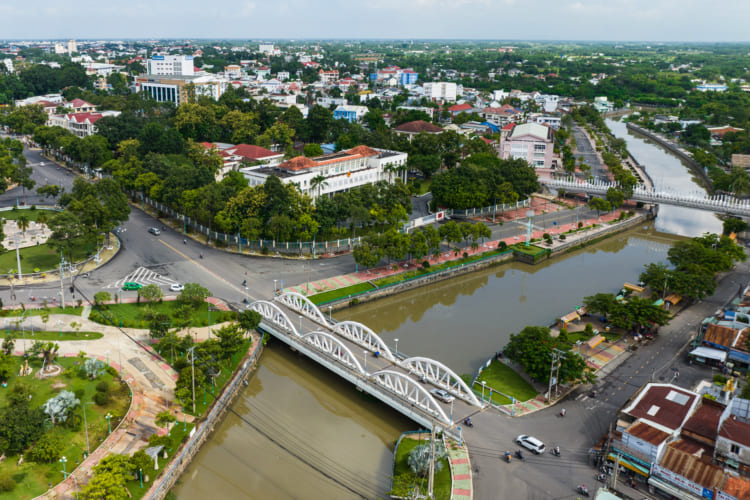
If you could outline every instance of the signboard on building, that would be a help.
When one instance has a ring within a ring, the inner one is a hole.
[[[704,498],[710,499],[714,499],[713,491],[709,489],[705,488],[670,470],[654,464],[652,468],[652,471],[654,475],[671,483],[685,490],[693,493]]]

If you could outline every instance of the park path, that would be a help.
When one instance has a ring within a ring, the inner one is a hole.
[[[451,440],[446,441],[452,480],[451,499],[460,500],[469,500],[473,499],[473,485],[472,472],[468,449],[464,443],[459,444]]]

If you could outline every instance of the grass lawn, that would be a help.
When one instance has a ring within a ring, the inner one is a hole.
[[[53,210],[31,209],[13,209],[6,211],[0,211],[0,218],[11,220],[17,220],[20,215],[24,215],[31,221],[37,221],[42,214],[48,218],[53,216],[58,212]]]
[[[32,336],[30,330],[25,332],[25,336],[22,332],[15,330],[10,330],[7,334],[0,333],[0,340],[8,337],[16,339],[21,339],[25,338],[28,342],[37,340],[42,341],[59,341],[82,340],[93,340],[102,338],[103,334],[96,332],[70,332],[48,331],[41,331],[35,330]],[[15,347],[19,348],[22,344],[17,342]]]
[[[143,302],[139,305],[135,303],[111,304],[99,307],[91,313],[89,319],[98,323],[119,326],[121,321],[123,327],[142,328],[148,328],[147,314],[150,310],[154,313],[163,313],[175,320],[175,313],[180,306],[178,301],[164,301],[151,303]],[[188,326],[196,327],[209,325],[208,303],[204,303],[198,310],[192,310]],[[211,325],[230,320],[236,316],[235,312],[212,310],[210,314]]]
[[[373,289],[373,285],[367,282],[365,282],[320,293],[307,297],[315,304],[321,304],[333,301],[345,297]]]
[[[519,243],[511,246],[516,251],[529,255],[534,256],[541,254],[548,251],[548,249],[544,248],[531,244],[527,246],[523,243]]]
[[[21,309],[5,309],[0,312],[0,317],[19,317],[26,313],[33,316],[40,316],[45,308],[26,308],[25,311]],[[81,315],[83,309],[82,307],[66,306],[64,309],[59,307],[48,307],[46,308],[49,314],[63,314],[79,316]]]
[[[38,379],[34,376],[41,368],[41,359],[29,360],[34,372],[31,376],[17,377],[17,371],[8,379],[8,388],[0,388],[0,409],[8,406],[7,395],[13,385],[22,382],[31,386],[33,396],[29,403],[32,408],[41,406],[48,399],[62,390],[79,391],[81,403],[91,402],[96,391],[95,386],[103,380],[108,382],[112,398],[108,405],[86,404],[86,412],[88,433],[90,448],[92,452],[108,434],[108,422],[104,417],[108,412],[116,417],[111,422],[113,429],[127,410],[129,403],[129,391],[127,385],[121,383],[116,375],[105,373],[96,380],[90,380],[80,377],[72,371],[67,371],[82,360],[76,358],[58,358],[58,362],[65,370],[61,375],[43,380]],[[0,499],[32,498],[41,494],[48,489],[50,483],[55,484],[63,479],[62,464],[56,461],[51,464],[39,464],[29,461],[28,456],[21,467],[16,466],[18,455],[10,455],[0,465],[0,476],[8,475],[15,480],[16,486],[12,491],[0,493]],[[51,432],[59,432],[64,444],[62,455],[67,458],[66,470],[71,471],[83,457],[86,446],[86,440],[81,405],[70,418],[78,428],[74,430],[63,424],[57,424]],[[16,358],[18,369],[22,364],[22,358]]]
[[[484,397],[489,398],[489,388],[493,388],[492,401],[498,404],[509,404],[513,401],[493,391],[499,391],[522,402],[536,397],[537,393],[532,386],[510,367],[503,363],[497,360],[493,360],[489,366],[483,370],[479,378],[480,381],[486,381],[487,391]],[[473,389],[481,394],[482,387],[480,383],[475,383]]]
[[[419,179],[419,184],[420,184],[419,188],[415,194],[418,195],[422,195],[430,192],[432,179]],[[413,190],[415,183],[413,180],[409,182],[409,185]]]
[[[428,444],[429,435],[425,434],[422,441],[408,437],[402,439],[396,452],[394,468],[394,490],[397,490],[400,483],[409,487],[415,485],[419,487],[420,492],[427,491],[428,481],[427,477],[415,477],[408,465],[408,456],[412,449],[422,444]],[[443,464],[439,471],[437,464],[435,469],[434,484],[434,498],[446,500],[450,499],[452,482],[450,469],[447,457],[437,462]],[[408,496],[408,491],[393,491],[400,496]]]
[[[50,271],[58,268],[60,261],[60,253],[49,245],[45,243],[41,245],[28,247],[20,249],[21,263],[21,271],[25,274],[33,272],[37,269],[41,271]],[[4,273],[10,270],[16,270],[17,266],[16,253],[14,249],[0,254],[0,272]],[[84,259],[87,255],[86,249],[81,249],[73,253],[73,257],[74,261],[79,261]]]

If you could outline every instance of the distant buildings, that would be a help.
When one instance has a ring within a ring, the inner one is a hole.
[[[178,106],[199,96],[207,96],[217,100],[221,97],[228,85],[228,81],[215,75],[193,76],[167,76],[143,75],[135,78],[134,85],[135,92],[147,92],[156,102],[172,102]]]
[[[703,92],[724,92],[728,90],[728,86],[724,84],[714,83],[703,83],[695,86],[695,90]]]
[[[340,105],[334,110],[333,117],[335,119],[343,119],[353,123],[359,122],[369,110],[369,108],[365,106],[349,105]]]
[[[609,112],[613,110],[613,103],[609,103],[607,96],[599,96],[594,98],[594,102],[593,104],[595,109],[600,113]]]
[[[452,82],[433,82],[424,84],[424,96],[428,99],[434,102],[441,101],[447,101],[452,102],[456,100],[457,96],[457,84]]]
[[[437,135],[442,133],[443,129],[437,126],[422,120],[416,120],[418,121],[407,122],[396,127],[392,130],[399,135],[404,135],[408,137],[410,142],[414,135],[418,135],[420,133],[424,133]]]
[[[70,113],[55,115],[51,115],[47,122],[48,126],[58,126],[67,130],[80,138],[92,135],[97,132],[96,124],[100,119],[106,116],[116,117],[120,115],[121,111],[105,111],[101,112],[86,112]]]
[[[194,67],[194,57],[191,55],[153,55],[147,62],[147,71],[149,75],[174,76],[192,76],[195,74]]]

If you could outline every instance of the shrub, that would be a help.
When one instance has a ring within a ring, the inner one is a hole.
[[[263,255],[267,255],[269,254],[269,250],[267,246],[264,246],[261,251],[261,252]]]
[[[15,488],[16,484],[15,480],[8,474],[0,475],[0,491],[5,492],[10,492]]]
[[[39,439],[30,452],[30,460],[40,463],[51,463],[57,461],[62,455],[64,446],[61,438],[56,433],[48,432]]]
[[[500,241],[498,244],[498,248],[499,250],[503,250],[507,249],[508,244],[504,241]]]
[[[74,394],[77,399],[82,400],[85,395],[85,390],[82,388],[78,388],[74,390]]]
[[[578,226],[579,229],[583,227],[583,225],[584,225],[582,221],[579,221],[577,226]]]
[[[104,380],[103,380],[98,383],[97,383],[95,387],[97,392],[101,392],[105,393],[109,392],[110,387],[109,386],[108,382]]]
[[[468,257],[469,256],[467,252],[464,251],[462,255],[464,259]]]
[[[425,269],[429,269],[430,265],[430,262],[426,260],[422,262],[422,268]]]
[[[566,237],[565,234],[561,234],[559,237],[560,240],[563,241],[567,238]]]
[[[552,239],[550,234],[548,233],[544,233],[543,236],[544,239],[548,241]]]
[[[718,384],[722,384],[722,385],[726,383],[728,379],[724,376],[720,374],[717,374],[713,376],[713,382]]]
[[[98,405],[100,406],[104,406],[108,404],[110,400],[110,397],[108,393],[102,392],[96,392],[93,397],[94,402]]]
[[[584,328],[584,334],[588,336],[593,336],[594,334],[594,329],[592,324],[591,323],[587,323]]]

